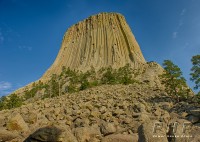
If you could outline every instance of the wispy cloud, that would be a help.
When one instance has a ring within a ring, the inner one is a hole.
[[[14,29],[7,24],[5,23],[1,23],[0,21],[0,45],[2,45],[4,43],[10,43],[8,44],[13,43],[15,43],[15,45],[19,45],[22,44],[21,41],[21,37],[20,33],[19,33]],[[16,48],[19,46],[14,47]]]
[[[177,38],[177,33],[179,32],[173,32],[173,35],[172,35],[174,39]]]
[[[26,46],[24,45],[20,46],[22,45],[18,46],[18,48],[22,50],[26,50],[31,51],[32,49],[32,47],[30,46]]]
[[[177,30],[172,33],[172,37],[173,39],[177,38],[179,30],[182,26],[184,23],[183,22],[183,18],[186,12],[186,11],[185,7],[181,12],[180,15],[180,19],[178,25],[176,29]]]
[[[184,8],[181,12],[180,16],[181,14],[181,16],[185,15],[186,9]]]
[[[190,47],[190,43],[186,42],[184,46],[183,45],[183,49],[188,49],[186,48]]]
[[[12,88],[12,84],[9,82],[1,81],[0,84],[0,96],[9,94],[10,92],[11,94]]]

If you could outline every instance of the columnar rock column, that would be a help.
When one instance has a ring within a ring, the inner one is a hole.
[[[50,77],[52,74],[61,72],[63,66],[78,70],[87,71],[92,65],[96,69],[103,67],[112,66],[113,68],[117,68],[123,66],[128,63],[136,67],[141,63],[145,63],[145,60],[142,54],[139,46],[132,33],[130,28],[126,22],[124,17],[120,14],[116,13],[100,13],[100,14],[92,16],[74,25],[68,29],[63,38],[61,48],[55,61],[51,67],[47,71],[41,79]]]

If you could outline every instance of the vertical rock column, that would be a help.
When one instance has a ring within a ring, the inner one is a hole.
[[[123,66],[129,62],[135,69],[139,64],[143,64],[146,62],[143,56],[139,46],[132,33],[130,28],[126,22],[125,18],[121,14],[113,13],[100,13],[100,14],[92,16],[74,25],[68,29],[63,38],[61,48],[54,63],[47,71],[43,76],[42,79],[48,78],[52,74],[61,72],[63,66],[78,70],[86,71],[92,66],[99,70],[102,67],[112,66],[114,68],[118,68]]]

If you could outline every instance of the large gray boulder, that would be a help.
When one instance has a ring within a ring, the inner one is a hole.
[[[46,141],[53,142],[59,141],[66,142],[77,142],[77,141],[75,137],[71,131],[72,130],[66,129],[65,129],[55,126],[46,126],[48,127],[41,128],[36,131],[32,134],[25,140],[23,141],[26,142],[48,142]]]
[[[137,141],[142,142],[168,142],[168,140],[166,134],[166,127],[165,127],[161,124],[164,124],[157,121],[147,121],[138,128],[139,140]]]

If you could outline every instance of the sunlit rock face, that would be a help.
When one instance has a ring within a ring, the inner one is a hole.
[[[90,17],[74,25],[68,29],[63,38],[62,44],[60,50],[54,63],[46,72],[41,79],[47,79],[53,74],[57,74],[61,72],[63,65],[64,67],[84,71],[88,70],[92,66],[97,70],[103,67],[111,66],[115,68],[121,67],[128,63],[129,63],[135,68],[146,62],[142,54],[139,46],[130,28],[126,22],[125,18],[121,14],[115,13],[101,13]]]

